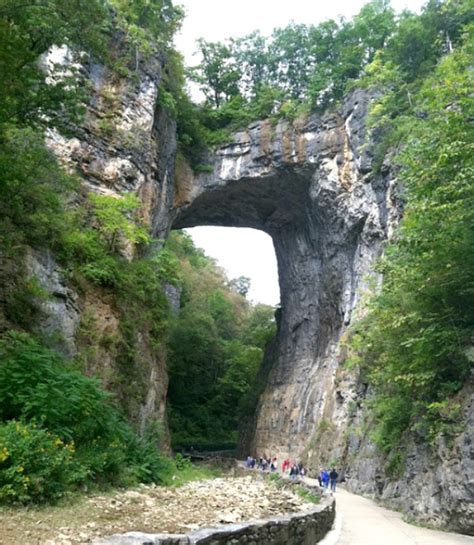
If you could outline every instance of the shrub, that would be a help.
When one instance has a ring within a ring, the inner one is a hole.
[[[26,503],[34,501],[55,500],[61,497],[70,487],[83,481],[85,477],[84,470],[75,458],[75,448],[73,442],[65,443],[57,435],[38,427],[33,423],[26,423],[13,420],[5,424],[0,425],[0,503]]]
[[[131,484],[138,482],[161,482],[169,472],[164,459],[156,448],[158,441],[155,436],[138,437],[134,431],[123,419],[114,404],[110,394],[101,389],[99,382],[95,379],[83,376],[79,371],[70,368],[54,353],[26,334],[10,332],[0,343],[0,420],[9,421],[4,427],[9,442],[0,448],[3,458],[1,484],[3,501],[35,501],[57,499],[69,487],[80,481],[91,483]],[[25,473],[33,483],[30,491],[17,468],[27,468],[28,456],[34,457],[37,450],[42,454],[31,467],[35,478]],[[16,421],[30,423],[16,425]]]

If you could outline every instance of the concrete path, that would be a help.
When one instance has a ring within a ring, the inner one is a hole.
[[[474,545],[474,538],[458,534],[441,532],[418,527],[403,522],[401,514],[379,506],[372,501],[340,489],[335,493],[336,503],[336,519],[333,529],[318,545]]]

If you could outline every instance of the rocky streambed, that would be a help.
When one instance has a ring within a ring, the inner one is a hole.
[[[259,519],[271,518],[286,514],[308,510],[315,506],[298,495],[295,490],[290,489],[257,474],[235,478],[220,478],[189,483],[179,488],[167,488],[156,486],[142,486],[132,490],[120,491],[105,495],[93,495],[71,505],[34,509],[11,509],[0,511],[0,545],[70,545],[93,543],[95,539],[113,534],[135,531],[151,533],[186,533],[201,528]]]

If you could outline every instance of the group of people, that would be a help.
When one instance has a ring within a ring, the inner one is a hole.
[[[276,472],[278,469],[278,461],[277,457],[268,457],[264,455],[258,458],[253,458],[252,456],[248,456],[245,463],[245,467],[252,469],[255,468],[265,471]],[[294,461],[292,463],[288,457],[282,463],[281,470],[283,474],[288,474],[292,480],[296,479],[299,476],[304,478],[306,471],[302,463]]]
[[[328,469],[321,469],[318,478],[319,485],[323,488],[327,490],[329,486],[332,492],[335,492],[338,477],[338,473],[334,467],[330,472]]]
[[[244,466],[251,469],[255,468],[259,469],[263,471],[269,470],[273,472],[277,471],[278,467],[278,462],[277,457],[267,457],[267,454],[258,458],[253,458],[252,456],[248,456]]]
[[[277,472],[278,468],[278,462],[277,457],[268,457],[266,454],[258,458],[253,458],[252,456],[248,456],[245,462],[245,467],[251,469],[256,468],[263,471]],[[317,477],[320,487],[326,490],[330,489],[334,493],[336,490],[336,486],[338,479],[338,473],[334,467],[330,470],[321,468]],[[303,463],[294,461],[292,463],[288,457],[282,462],[281,469],[282,473],[288,474],[291,480],[295,480],[299,477],[304,477],[306,473],[306,470]]]
[[[304,477],[306,472],[302,462],[297,463],[295,462],[291,463],[287,457],[283,462],[282,467],[282,472],[285,473],[289,472],[290,479],[295,480],[299,476]]]

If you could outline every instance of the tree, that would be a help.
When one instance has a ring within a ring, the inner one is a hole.
[[[202,57],[202,62],[194,71],[194,77],[201,85],[201,89],[209,103],[214,107],[218,108],[232,98],[239,95],[239,89],[238,84],[241,77],[241,73],[235,62],[232,49],[230,45],[217,42],[208,42],[201,38],[198,42],[199,51]]]
[[[180,314],[172,328],[169,343],[169,374],[170,378],[168,398],[170,410],[170,426],[174,446],[202,446],[235,445],[241,406],[252,388],[262,357],[266,341],[274,332],[273,308],[260,305],[253,307],[238,293],[215,263],[194,246],[187,235],[174,233],[167,248],[179,255],[182,263],[182,306]],[[248,279],[241,277],[242,285],[246,286]]]
[[[13,0],[3,0],[0,4],[0,71],[3,75],[0,79],[0,131],[5,123],[14,123],[23,126],[38,125],[42,126],[65,125],[68,119],[74,120],[79,112],[80,101],[77,97],[83,97],[74,63],[80,56],[80,51],[85,50],[93,54],[100,54],[104,52],[104,29],[107,11],[103,3],[98,0],[92,0],[86,4],[83,0],[72,0],[66,3],[60,0],[34,0],[26,3]],[[40,57],[54,47],[68,46],[68,63],[66,71],[62,62],[50,63],[48,73],[40,62]]]
[[[269,59],[271,59],[270,72],[270,76],[272,83],[274,82],[285,91],[286,96],[291,99],[305,99],[307,92],[308,80],[313,64],[312,52],[309,39],[310,33],[310,29],[305,25],[297,25],[293,23],[284,28],[277,29],[273,32],[269,47]]]
[[[396,28],[395,13],[388,0],[374,0],[364,5],[360,11],[353,20],[351,25],[355,36],[361,45],[364,63],[370,63],[374,58],[376,52],[383,49],[386,45],[388,40]]]
[[[233,279],[228,283],[229,288],[235,291],[242,296],[246,297],[249,291],[251,284],[251,279],[245,276],[241,276]]]
[[[270,76],[274,71],[273,67],[274,61],[270,56],[268,49],[268,43],[265,37],[257,31],[246,36],[234,40],[233,43],[234,56],[241,72],[240,86],[243,96],[249,99],[255,98],[259,93],[263,86],[268,86],[270,83]]]
[[[93,223],[102,238],[107,245],[109,252],[113,253],[118,251],[120,243],[128,242],[134,244],[145,244],[150,242],[150,238],[145,227],[141,224],[139,213],[140,201],[135,195],[130,193],[120,197],[114,197],[91,193],[88,198],[93,207]]]

